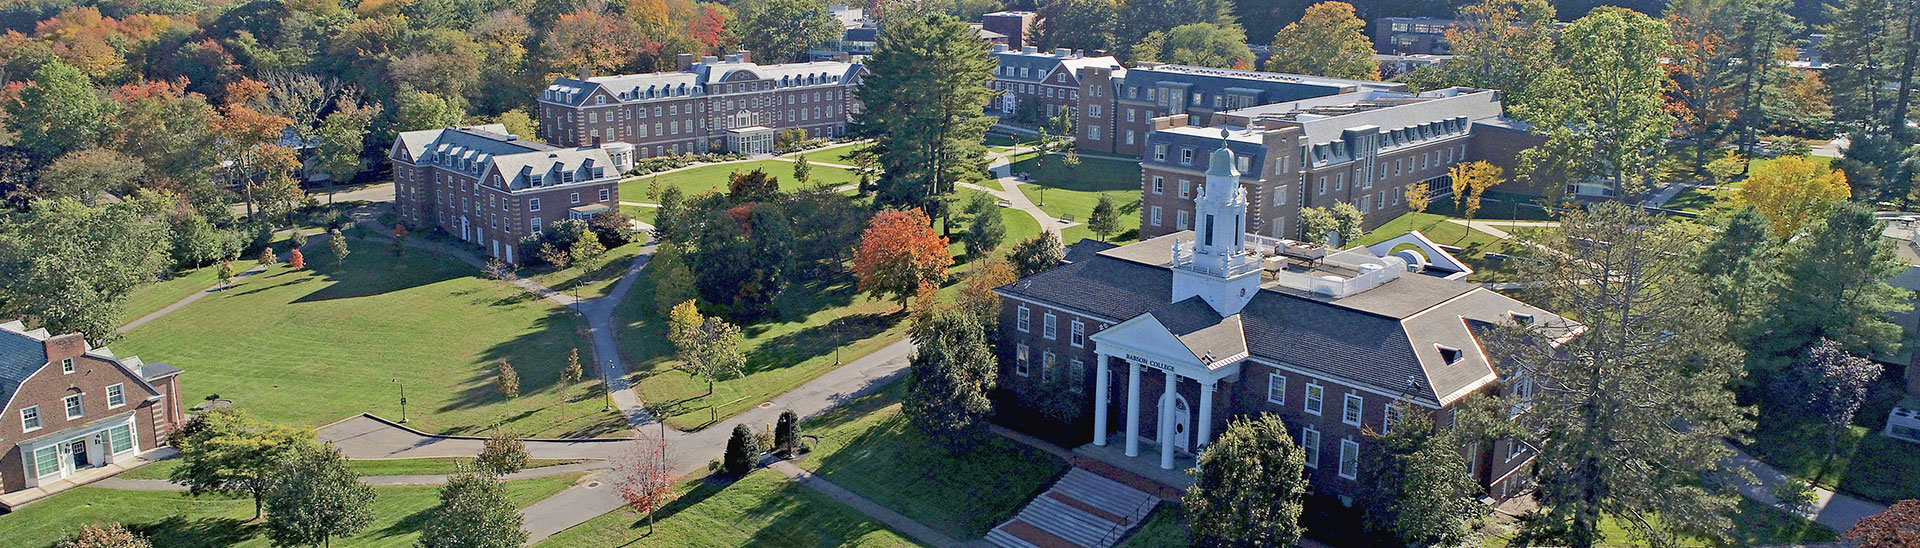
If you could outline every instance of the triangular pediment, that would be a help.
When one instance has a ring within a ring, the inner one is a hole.
[[[1103,351],[1135,361],[1156,361],[1171,365],[1179,365],[1204,368],[1200,361],[1183,342],[1151,314],[1144,314],[1101,331],[1091,336]]]

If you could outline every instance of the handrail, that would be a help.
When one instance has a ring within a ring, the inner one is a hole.
[[[1125,524],[1117,524],[1109,529],[1108,533],[1102,537],[1097,546],[1111,546],[1120,540],[1120,535],[1142,524],[1138,523],[1127,523]],[[1149,496],[1136,506],[1123,518],[1136,514],[1143,508],[1158,504],[1159,500],[1157,495],[1148,494]]]

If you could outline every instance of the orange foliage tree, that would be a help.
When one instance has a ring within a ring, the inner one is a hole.
[[[619,479],[616,488],[623,501],[636,511],[646,513],[648,517],[649,535],[653,534],[654,513],[672,499],[674,478],[672,467],[666,460],[667,443],[663,440],[652,440],[642,436],[635,440],[630,451],[621,456],[616,465]]]
[[[875,215],[864,232],[854,258],[854,269],[859,280],[858,289],[876,298],[885,296],[905,307],[923,284],[938,286],[946,280],[951,258],[948,253],[949,241],[932,230],[930,218],[919,208],[904,210],[890,210]]]
[[[1900,501],[1882,513],[1862,519],[1843,535],[1845,539],[1862,548],[1920,548],[1920,500],[1909,499]]]
[[[295,270],[304,269],[305,263],[302,252],[298,249],[292,250],[288,265]]]

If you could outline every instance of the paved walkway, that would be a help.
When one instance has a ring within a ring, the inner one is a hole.
[[[1019,188],[1024,183],[1010,173],[1009,157],[1031,149],[1024,147],[1005,153],[990,154],[989,170],[1005,190],[997,190],[985,186],[966,183],[959,184],[963,187],[984,192],[1007,203],[1007,207],[1026,213],[1037,221],[1044,230],[1060,235],[1063,230],[1081,224],[1077,222],[1068,222],[1055,218],[1031,202]]]
[[[211,294],[224,289],[221,284],[216,283],[157,310],[120,326],[116,331],[123,334],[182,308]],[[235,275],[236,280],[256,275],[264,271],[267,266],[256,264],[252,267]],[[328,235],[320,234],[310,238],[307,245],[301,248],[304,252],[316,244],[326,242]],[[278,254],[277,260],[283,263],[291,257],[291,249],[287,252]],[[292,229],[277,231],[277,233],[289,233]]]
[[[532,468],[501,476],[506,481],[547,477],[608,469],[611,465],[604,461],[591,461],[579,463]],[[140,491],[186,491],[185,486],[161,479],[123,479],[118,477],[103,479],[93,484],[97,487],[121,490]],[[362,482],[372,486],[429,486],[446,484],[450,474],[408,475],[364,476],[360,478]]]
[[[1723,463],[1730,468],[1746,468],[1754,477],[1756,482],[1740,486],[1739,491],[1745,497],[1810,519],[1839,533],[1843,533],[1850,529],[1860,520],[1887,510],[1887,506],[1816,487],[1817,502],[1803,510],[1783,508],[1773,494],[1774,488],[1787,480],[1787,476],[1770,466],[1751,457],[1737,447],[1729,446],[1735,453]]]
[[[923,544],[938,547],[954,547],[967,545],[925,525],[826,480],[788,461],[774,461],[769,468],[787,476],[808,487],[869,516],[893,529]]]

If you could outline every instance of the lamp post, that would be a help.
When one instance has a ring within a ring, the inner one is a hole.
[[[610,394],[611,388],[609,379],[606,375],[612,372],[614,363],[610,360],[606,366],[608,368],[603,371],[603,378],[602,382],[603,386],[603,393],[604,403],[603,412],[608,412],[612,409],[611,405]]]
[[[397,377],[390,380],[399,386],[400,392],[400,403],[402,410],[402,417],[398,423],[404,424],[408,422],[406,407],[407,401],[404,388],[404,384],[397,380]]]

